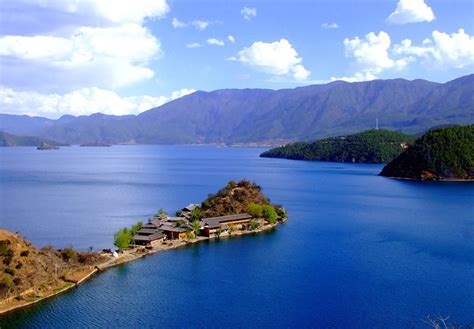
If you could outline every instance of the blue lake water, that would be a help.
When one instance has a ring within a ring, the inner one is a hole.
[[[274,203],[281,203],[286,207],[290,220],[274,231],[259,235],[223,240],[169,251],[109,270],[74,290],[37,306],[0,319],[0,328],[151,327],[176,327],[371,328],[425,328],[422,320],[428,315],[443,314],[460,323],[474,323],[474,183],[425,183],[394,180],[377,176],[382,166],[296,161],[258,158],[262,149],[160,146],[114,146],[110,148],[62,148],[56,151],[38,151],[33,148],[0,148],[0,226],[21,233],[40,247],[49,244],[57,247],[72,246],[82,249],[112,247],[112,233],[119,228],[150,216],[160,208],[172,212],[191,202],[199,202],[232,179],[248,178],[257,182]]]

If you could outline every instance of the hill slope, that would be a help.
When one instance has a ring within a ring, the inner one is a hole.
[[[311,160],[341,162],[374,163],[380,163],[389,162],[403,152],[405,145],[414,142],[415,137],[386,130],[369,130],[364,132],[352,135],[336,137],[319,140],[309,143],[300,142],[272,149],[262,153],[260,157],[282,158],[304,160]]]
[[[94,265],[103,261],[102,257],[94,253],[77,253],[69,247],[59,251],[49,247],[41,249],[36,248],[28,241],[16,234],[0,228],[0,300],[13,296],[17,296],[21,294],[23,298],[36,298],[55,290],[63,287],[68,281],[72,280],[75,273],[90,270]]]
[[[14,133],[20,131],[25,134],[23,127],[29,127],[36,135],[75,144],[99,141],[110,143],[119,143],[133,140],[139,143],[162,144],[207,143],[243,143],[309,140],[358,132],[373,127],[377,117],[382,127],[410,133],[420,133],[431,127],[444,124],[469,124],[474,122],[474,74],[442,84],[421,80],[410,81],[399,79],[351,83],[338,81],[322,85],[314,85],[292,89],[273,90],[263,89],[227,89],[208,92],[198,91],[136,116],[114,116],[99,114],[76,117],[66,116],[56,120],[30,118],[31,122],[23,116],[15,118],[9,115],[6,121],[0,114],[0,130]]]
[[[37,146],[44,143],[51,145],[62,146],[68,145],[66,144],[54,141],[39,137],[29,136],[18,136],[6,133],[0,131],[0,147],[11,146]]]
[[[402,154],[384,167],[380,175],[389,177],[404,178],[427,180],[454,179],[470,180],[474,179],[474,125],[468,126],[455,126],[433,130],[428,132],[420,138]]]

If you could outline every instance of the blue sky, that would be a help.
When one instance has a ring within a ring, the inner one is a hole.
[[[474,72],[474,2],[470,0],[442,0],[302,1],[260,1],[100,0],[77,0],[69,2],[58,0],[3,0],[0,5],[2,14],[0,26],[0,112],[7,113],[37,115],[55,118],[65,114],[79,115],[100,112],[111,114],[135,114],[196,90],[211,90],[225,88],[287,88],[342,79],[352,82],[388,78],[424,79],[443,82]]]

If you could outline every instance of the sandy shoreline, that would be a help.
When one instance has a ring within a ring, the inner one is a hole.
[[[74,282],[68,282],[62,287],[54,289],[45,295],[33,300],[17,300],[14,296],[8,299],[0,302],[0,316],[6,315],[15,311],[35,305],[46,300],[64,293],[73,288],[77,288],[83,283],[99,273],[116,266],[128,263],[147,256],[173,249],[195,244],[204,241],[220,239],[201,236],[191,240],[172,240],[156,246],[152,249],[148,249],[138,248],[124,251],[116,258],[112,258],[103,263],[89,269],[74,273]],[[265,232],[273,229],[281,223],[275,224],[267,224],[258,229],[251,231],[237,231],[230,234],[222,234],[220,238],[224,238],[234,237]]]

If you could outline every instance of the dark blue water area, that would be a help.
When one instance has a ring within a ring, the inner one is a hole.
[[[0,226],[21,233],[40,247],[49,244],[58,247],[72,245],[78,249],[111,247],[113,231],[149,217],[162,207],[170,213],[191,202],[199,202],[232,179],[246,178],[257,182],[274,203],[284,204],[289,216],[288,222],[268,233],[205,243],[161,253],[106,271],[72,291],[38,305],[0,319],[0,328],[152,327],[303,328],[426,328],[422,320],[429,315],[450,315],[452,320],[462,324],[474,323],[474,183],[432,183],[394,180],[377,176],[382,166],[298,161],[258,158],[262,149],[170,146],[115,146],[108,148],[62,148],[56,151],[38,151],[33,148],[0,148]]]

